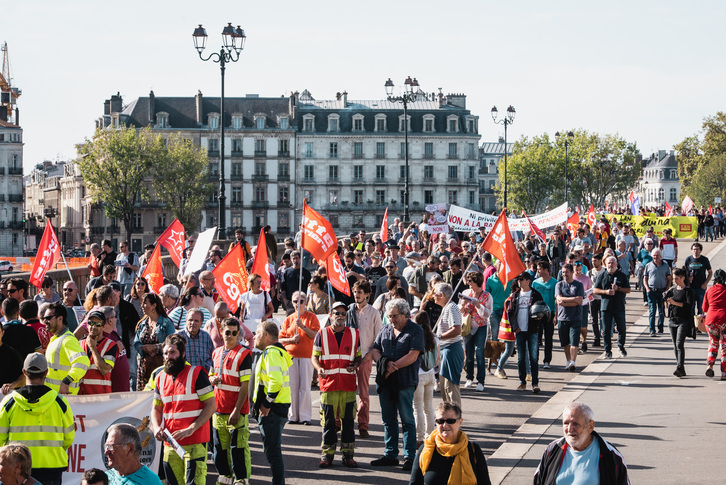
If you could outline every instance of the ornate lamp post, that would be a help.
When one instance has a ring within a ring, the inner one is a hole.
[[[574,133],[571,131],[569,131],[566,136],[564,143],[565,147],[565,165],[564,169],[565,187],[565,203],[568,204],[568,189],[569,181],[567,176],[568,160],[568,149],[574,139]],[[560,132],[556,132],[555,136],[557,140],[561,136]]]
[[[394,84],[390,78],[385,82],[385,87],[388,101],[393,103],[398,102],[403,103],[404,113],[405,159],[404,199],[404,221],[409,222],[409,160],[408,137],[409,125],[407,113],[408,104],[416,101],[422,94],[417,79],[408,76],[404,83],[404,90],[402,94],[398,96],[393,96]]]
[[[202,54],[206,46],[206,42],[208,37],[206,31],[201,24],[195,29],[193,34],[194,44],[200,58],[204,61],[212,61],[220,64],[221,77],[220,120],[219,124],[220,132],[219,186],[218,193],[218,239],[226,239],[226,223],[225,168],[224,160],[225,150],[224,125],[224,85],[225,67],[228,62],[237,62],[244,47],[246,37],[243,29],[238,26],[234,28],[230,22],[222,31],[223,44],[219,52],[213,52],[205,59]]]
[[[492,118],[495,123],[504,125],[505,138],[504,151],[505,160],[504,181],[504,208],[507,209],[507,162],[508,158],[507,137],[507,131],[508,125],[512,124],[516,114],[516,110],[511,104],[507,109],[506,116],[501,119],[497,120],[498,111],[495,105],[492,107],[491,114]]]

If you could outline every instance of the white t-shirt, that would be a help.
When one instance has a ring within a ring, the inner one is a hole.
[[[520,290],[520,294],[518,298],[518,309],[517,320],[519,328],[523,331],[527,331],[528,329],[529,309],[531,297],[531,290],[526,292]]]
[[[245,304],[245,315],[243,315],[243,319],[262,319],[267,312],[267,304],[270,300],[270,298],[264,290],[258,294],[254,294],[252,291],[248,291],[241,295],[240,301]]]

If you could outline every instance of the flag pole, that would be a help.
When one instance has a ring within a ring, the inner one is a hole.
[[[72,276],[68,265],[65,257],[63,253],[63,251],[60,251],[64,264],[68,273],[70,281],[74,281]]]
[[[452,301],[453,297],[456,293],[456,291],[464,280],[465,276],[469,271],[469,270],[474,263],[480,257],[479,250],[474,254],[466,269],[462,274],[462,276],[453,291],[452,295],[449,299],[446,304],[450,303]],[[443,314],[437,319],[436,324],[431,328],[436,328]]]
[[[299,291],[303,293],[307,300],[307,291],[302,288],[303,273],[304,267],[303,249],[304,245],[305,229],[305,212],[306,200],[304,197],[303,202],[303,207],[301,219],[302,223],[300,239],[299,246],[300,258],[299,281]],[[298,306],[297,319],[298,323],[300,322],[300,316],[301,314]],[[300,330],[298,324],[297,331],[299,335]]]

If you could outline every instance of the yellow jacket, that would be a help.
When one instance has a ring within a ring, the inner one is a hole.
[[[56,391],[59,391],[60,385],[64,378],[68,378],[71,382],[69,392],[72,395],[77,395],[79,391],[80,381],[85,375],[90,366],[90,361],[86,353],[82,350],[79,342],[76,338],[67,328],[66,332],[59,336],[53,336],[50,341],[45,354],[48,362],[48,374],[45,381],[47,386]]]

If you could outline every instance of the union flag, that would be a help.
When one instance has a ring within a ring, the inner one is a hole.
[[[185,231],[183,226],[179,220],[175,219],[162,234],[157,241],[158,244],[167,249],[174,263],[179,267],[183,258],[183,251],[185,247]]]
[[[487,237],[481,245],[481,248],[489,252],[500,261],[501,265],[498,275],[501,282],[506,286],[509,281],[514,279],[526,269],[520,258],[511,235],[506,215],[506,210],[503,210],[500,214]]]
[[[240,296],[248,290],[248,276],[245,265],[246,262],[241,245],[237,244],[214,269],[212,272],[215,277],[215,288],[227,305],[232,313],[236,312],[239,306]]]

